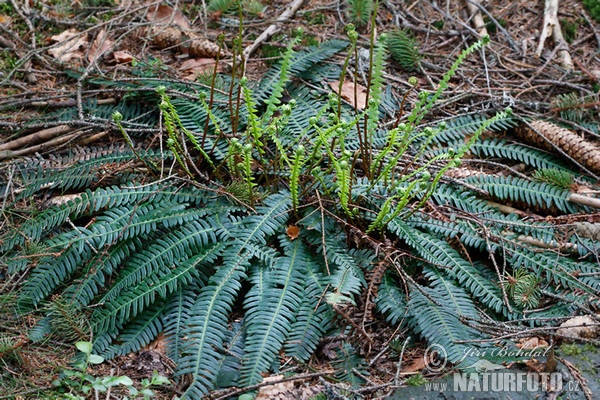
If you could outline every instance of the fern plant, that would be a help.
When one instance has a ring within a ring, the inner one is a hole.
[[[11,276],[26,274],[19,291],[18,312],[40,317],[30,339],[40,340],[65,326],[93,343],[93,353],[108,358],[138,350],[163,334],[178,377],[188,375],[184,398],[200,398],[215,390],[233,386],[254,387],[286,357],[307,364],[327,335],[350,336],[331,354],[336,377],[359,386],[367,375],[370,355],[363,345],[373,343],[382,324],[409,329],[429,342],[444,345],[450,362],[462,362],[467,340],[494,339],[480,310],[518,328],[566,315],[599,300],[600,285],[593,251],[576,254],[551,251],[558,241],[589,247],[577,234],[548,222],[533,222],[516,213],[502,214],[490,200],[511,200],[514,206],[547,214],[559,212],[574,214],[583,209],[569,201],[569,188],[513,176],[477,175],[457,180],[465,185],[450,185],[446,178],[468,153],[517,159],[539,169],[560,163],[532,149],[490,140],[476,143],[487,129],[502,129],[516,124],[510,111],[490,116],[464,116],[434,124],[423,123],[465,57],[485,44],[479,41],[464,51],[433,93],[422,92],[407,119],[389,129],[382,124],[383,104],[394,103],[381,78],[385,69],[384,42],[374,43],[368,105],[363,112],[346,105],[335,92],[325,96],[300,84],[294,77],[313,78],[313,85],[336,72],[338,80],[345,70],[325,65],[324,61],[347,47],[348,42],[334,41],[295,54],[291,45],[283,59],[256,84],[236,76],[222,77],[230,91],[158,80],[114,81],[110,85],[141,91],[161,115],[163,150],[135,147],[131,120],[137,117],[121,111],[114,125],[129,146],[96,152],[58,155],[52,160],[26,159],[13,162],[12,197],[7,202],[8,227],[0,239],[2,262]],[[37,211],[27,199],[49,197],[56,200]],[[374,317],[379,325],[364,323]],[[346,61],[356,48],[350,45]],[[575,290],[585,296],[567,296]]]
[[[389,32],[387,38],[387,47],[393,60],[399,63],[400,65],[405,71],[410,72],[414,71],[418,68],[421,57],[419,51],[419,45],[416,39],[408,31],[401,29],[396,29]]]

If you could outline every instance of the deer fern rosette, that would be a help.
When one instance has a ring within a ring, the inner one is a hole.
[[[148,79],[102,82],[142,95],[153,112],[142,111],[139,99],[132,95],[116,106],[96,106],[93,111],[106,120],[116,111],[113,127],[123,135],[126,146],[60,156],[53,160],[30,159],[13,162],[14,182],[21,187],[10,203],[12,228],[1,236],[0,251],[11,275],[26,274],[18,302],[20,311],[41,316],[30,336],[33,341],[67,330],[78,340],[92,341],[94,353],[109,358],[140,349],[161,335],[178,374],[191,376],[184,396],[197,399],[218,388],[258,385],[263,375],[290,360],[307,364],[325,337],[343,334],[360,339],[343,342],[331,357],[339,378],[359,384],[366,373],[368,353],[356,343],[374,343],[376,326],[367,323],[375,313],[386,318],[378,323],[408,328],[429,342],[444,345],[449,362],[463,361],[467,341],[494,338],[490,314],[515,328],[570,313],[585,302],[596,301],[600,285],[587,240],[572,233],[566,240],[577,246],[578,254],[550,251],[517,238],[527,236],[548,244],[568,234],[550,223],[531,222],[516,214],[501,213],[488,199],[509,199],[542,209],[556,208],[574,214],[583,208],[567,201],[570,189],[552,184],[559,173],[540,172],[537,180],[482,175],[450,180],[447,175],[468,153],[517,159],[533,168],[555,168],[561,163],[521,145],[480,138],[484,131],[507,129],[516,123],[509,109],[493,115],[461,115],[445,121],[425,121],[464,59],[486,43],[486,38],[465,49],[433,92],[420,92],[412,79],[406,93],[418,94],[409,115],[399,118],[388,111],[403,107],[384,86],[386,47],[384,39],[373,43],[366,109],[357,111],[339,93],[329,92],[319,83],[348,78],[349,61],[356,52],[358,35],[350,28],[348,42],[335,40],[295,53],[290,46],[281,61],[254,85],[244,77],[223,76],[206,86]],[[134,131],[140,127],[162,126],[156,146],[136,148]],[[55,198],[54,204],[39,211],[23,206],[26,199],[41,195]],[[348,55],[342,67],[324,62],[343,50]],[[52,118],[70,118],[67,111]]]

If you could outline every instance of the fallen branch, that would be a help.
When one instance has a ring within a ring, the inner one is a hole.
[[[20,156],[22,156],[53,149],[54,147],[62,145],[74,139],[81,134],[78,132],[67,135],[61,136],[40,144],[33,146],[17,150],[4,150],[0,151],[0,161]]]
[[[540,37],[540,41],[535,55],[540,58],[546,40],[550,35],[557,47],[559,47],[558,53],[562,67],[569,71],[573,69],[573,62],[568,49],[568,45],[563,36],[557,14],[558,12],[558,0],[546,0],[545,3],[543,28]]]
[[[244,51],[244,56],[247,60],[249,57],[262,43],[281,30],[280,23],[284,22],[288,20],[295,15],[295,14],[301,6],[305,0],[294,0],[282,13],[277,19],[275,23],[270,25],[266,30],[262,32],[260,36],[256,38],[254,42],[250,45],[246,47]]]
[[[466,0],[466,3],[469,15],[471,17],[473,25],[476,30],[481,37],[488,36],[488,33],[483,18],[479,9],[479,4],[477,0]]]
[[[42,130],[31,134],[0,145],[0,152],[8,150],[13,150],[18,149],[25,146],[34,144],[42,142],[53,138],[65,133],[67,133],[75,129],[68,125],[61,125]]]

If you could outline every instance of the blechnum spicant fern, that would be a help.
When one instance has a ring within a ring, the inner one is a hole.
[[[514,202],[512,206],[575,214],[582,209],[568,201],[567,177],[561,172],[538,172],[534,181],[508,176],[481,175],[459,179],[464,185],[451,185],[445,179],[469,152],[519,160],[534,169],[551,168],[551,160],[516,144],[493,152],[477,141],[484,132],[503,129],[515,124],[509,109],[490,116],[462,116],[436,125],[422,123],[465,57],[485,44],[485,39],[464,50],[433,93],[420,93],[409,117],[385,129],[381,104],[389,102],[382,78],[386,59],[385,40],[374,41],[367,108],[361,112],[344,103],[340,94],[308,90],[293,77],[313,77],[315,85],[332,71],[322,62],[340,51],[354,52],[355,32],[349,29],[352,45],[340,40],[298,52],[291,50],[254,86],[244,77],[229,76],[230,94],[199,86],[184,87],[150,80],[138,84],[156,88],[154,102],[162,117],[162,148],[137,149],[118,113],[114,124],[128,145],[87,156],[78,153],[51,161],[23,160],[12,163],[11,197],[6,199],[11,227],[1,237],[2,262],[10,275],[28,274],[19,290],[19,312],[41,316],[30,338],[37,340],[71,328],[78,340],[93,340],[95,354],[112,357],[140,349],[162,334],[178,375],[189,375],[184,398],[200,398],[211,391],[232,386],[253,386],[285,360],[307,364],[326,336],[344,334],[372,343],[384,321],[368,326],[363,322],[372,315],[383,316],[389,325],[408,327],[427,341],[444,345],[450,362],[469,364],[463,358],[466,340],[492,339],[480,311],[516,326],[541,323],[544,318],[566,316],[589,302],[597,302],[600,287],[595,256],[588,240],[547,222],[536,222],[500,212],[490,200]],[[372,354],[362,352],[350,340],[339,347],[336,376],[359,384],[362,378],[353,371],[364,371]],[[55,204],[35,211],[28,198],[55,197]],[[556,251],[566,242],[575,253]],[[108,166],[128,173],[111,175]],[[338,68],[338,79],[343,80],[346,69]]]

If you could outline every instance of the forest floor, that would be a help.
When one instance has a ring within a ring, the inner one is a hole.
[[[205,11],[203,2],[119,0],[49,0],[25,1],[11,0],[0,4],[0,144],[43,128],[33,123],[44,113],[80,104],[82,96],[95,96],[99,103],[116,102],[120,94],[105,87],[91,93],[70,70],[83,71],[83,77],[135,78],[134,69],[142,67],[150,77],[209,83],[215,67],[218,37],[223,32],[227,45],[239,31],[239,16],[236,11]],[[589,114],[598,121],[600,78],[600,26],[584,9],[581,1],[569,0],[560,2],[558,17],[569,53],[550,37],[540,44],[544,23],[544,3],[521,0],[499,0],[485,3],[477,17],[473,17],[465,1],[381,0],[377,16],[377,34],[403,27],[413,35],[421,59],[414,71],[408,71],[395,61],[390,61],[385,77],[399,100],[410,87],[409,78],[415,75],[421,88],[433,90],[462,50],[479,38],[476,20],[480,17],[492,41],[483,50],[470,56],[460,67],[443,99],[436,104],[433,114],[437,119],[449,118],[459,113],[483,113],[510,107],[523,118],[560,120],[564,106],[556,100],[568,95],[580,100],[575,111]],[[297,48],[314,45],[328,39],[345,38],[344,28],[351,20],[346,2],[319,0],[305,0],[298,9],[276,25],[278,32],[262,41],[256,41],[293,2],[274,0],[260,8],[253,1],[255,12],[244,11],[244,46],[248,51],[246,74],[251,78],[258,78],[278,59],[292,38],[297,39]],[[25,343],[19,356],[26,367],[13,373],[14,382],[0,384],[0,398],[31,398],[37,389],[50,386],[60,368],[67,364],[74,351],[73,347],[57,341],[31,350]],[[11,153],[0,151],[0,161],[15,156],[45,156],[73,146],[91,146],[122,141],[120,134],[90,124],[83,133],[46,136],[36,142],[24,142]],[[133,378],[139,378],[156,368],[169,375],[169,362],[158,361],[143,353],[113,359],[104,374],[124,373]],[[307,380],[312,385],[290,387],[283,383],[275,385],[262,398],[308,398],[320,382]],[[423,372],[422,348],[408,349],[401,374],[416,374]],[[367,50],[372,25],[358,27],[360,45]],[[361,59],[353,69],[365,86],[368,59]],[[597,141],[597,134],[585,127],[570,123],[572,129]],[[23,332],[32,327],[35,321],[23,320],[21,326],[8,327],[16,332]],[[226,54],[219,63],[218,71],[226,71],[231,61]],[[581,166],[593,175],[600,172],[600,165]],[[591,222],[600,221],[600,214],[590,214],[584,219]],[[369,378],[373,387],[386,383],[374,376]],[[416,101],[411,93],[406,100],[408,107]],[[411,394],[412,398],[430,398],[424,393]],[[160,392],[161,398],[172,398],[172,392]],[[343,55],[330,62],[343,63]],[[366,397],[378,392],[372,388]],[[213,0],[214,7],[222,0]]]

